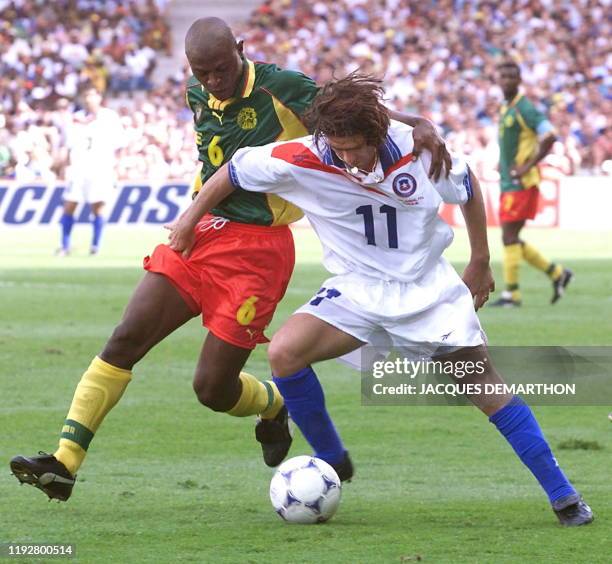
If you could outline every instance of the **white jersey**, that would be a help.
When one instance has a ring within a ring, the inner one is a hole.
[[[67,131],[67,143],[70,153],[70,172],[72,176],[79,176],[94,177],[101,175],[108,177],[113,177],[116,164],[116,151],[125,144],[124,133],[119,116],[116,112],[108,108],[100,108],[95,116],[82,111],[76,113],[72,124]]]
[[[440,203],[464,204],[472,197],[472,191],[467,164],[458,158],[453,158],[450,176],[434,183],[427,175],[431,157],[427,154],[416,160],[412,158],[413,140],[411,127],[392,120],[385,143],[380,147],[377,169],[361,182],[346,171],[345,166],[322,140],[316,147],[311,136],[261,147],[243,148],[236,152],[229,164],[230,178],[237,189],[276,194],[302,208],[323,244],[325,268],[335,274],[357,273],[386,280],[409,282],[419,279],[436,265],[443,252],[452,243],[453,231],[438,215]]]

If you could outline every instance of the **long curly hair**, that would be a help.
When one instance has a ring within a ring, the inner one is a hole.
[[[363,135],[368,145],[377,147],[383,143],[386,137],[390,122],[388,112],[382,101],[385,92],[381,80],[370,75],[365,75],[354,72],[343,78],[332,81],[323,86],[304,115],[304,120],[317,145],[323,136],[346,137],[357,135]]]

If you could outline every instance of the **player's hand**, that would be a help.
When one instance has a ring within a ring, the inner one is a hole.
[[[175,221],[164,225],[164,228],[169,230],[170,232],[168,236],[169,243],[168,244],[171,249],[182,254],[186,259],[190,254],[192,249],[195,244],[195,232],[192,226],[186,223],[182,217]]]
[[[527,164],[513,166],[510,171],[511,178],[516,180],[520,180],[522,176],[528,172],[533,166],[526,163]]]
[[[412,132],[414,142],[413,155],[415,159],[420,155],[423,150],[430,151],[432,158],[430,168],[428,174],[434,181],[438,181],[444,169],[444,176],[448,177],[452,164],[450,155],[447,150],[444,140],[438,133],[435,127],[429,120],[421,119]]]
[[[492,272],[488,261],[479,261],[473,260],[468,264],[463,273],[462,279],[469,289],[474,299],[474,305],[476,311],[483,306],[489,298],[490,293],[495,290],[495,284]]]

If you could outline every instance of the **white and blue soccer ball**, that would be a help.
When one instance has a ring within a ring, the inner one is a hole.
[[[309,524],[325,522],[335,514],[339,505],[341,497],[341,482],[333,467],[321,459],[310,456],[298,456],[288,460],[279,466],[271,481],[270,488],[270,498],[273,506],[279,516],[286,521],[292,523]]]

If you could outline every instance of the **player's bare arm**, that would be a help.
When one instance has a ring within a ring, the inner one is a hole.
[[[471,248],[471,255],[470,260],[463,273],[462,277],[474,298],[474,304],[476,311],[488,300],[490,292],[494,291],[495,285],[489,262],[490,255],[487,237],[486,216],[484,201],[479,183],[474,174],[470,171],[470,180],[472,184],[473,196],[467,203],[461,206],[467,229]]]
[[[169,247],[175,251],[180,252],[187,257],[190,253],[195,241],[195,235],[194,230],[197,224],[203,216],[233,192],[234,188],[229,178],[228,165],[224,164],[208,181],[205,186],[180,218],[174,222],[163,226],[169,230]]]
[[[412,133],[414,143],[413,156],[416,158],[425,150],[431,154],[432,158],[429,170],[428,175],[433,181],[438,181],[443,171],[445,177],[448,177],[452,165],[450,155],[446,147],[444,140],[438,133],[433,123],[428,119],[418,116],[393,111],[389,109],[389,116],[393,119],[406,124],[414,128]]]
[[[515,178],[519,178],[528,172],[531,168],[535,166],[547,155],[548,155],[553,145],[557,139],[557,136],[552,132],[548,132],[540,138],[538,148],[533,157],[521,165],[517,165],[512,168],[511,175]]]

